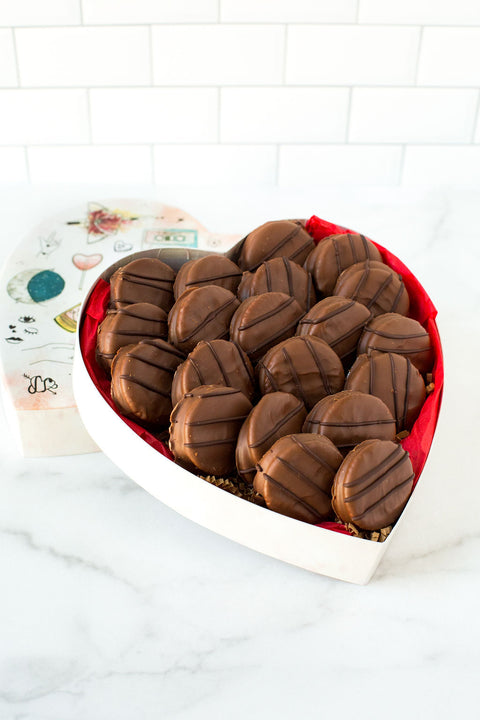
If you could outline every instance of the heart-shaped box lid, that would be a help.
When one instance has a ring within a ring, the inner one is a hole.
[[[16,247],[2,269],[0,276],[3,298],[0,304],[0,362],[2,393],[9,426],[14,431],[24,456],[66,455],[93,451],[98,449],[81,422],[74,399],[71,380],[75,337],[80,306],[93,277],[120,259],[139,251],[175,247],[182,248],[184,258],[192,256],[200,249],[222,252],[238,241],[240,235],[222,235],[209,232],[201,223],[183,210],[158,202],[129,199],[113,199],[101,203],[93,202],[65,211],[35,227]]]

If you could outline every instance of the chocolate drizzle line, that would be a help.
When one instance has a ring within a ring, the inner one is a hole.
[[[204,376],[202,374],[200,367],[196,361],[191,357],[189,357],[188,360],[190,362],[196,373],[199,381],[201,385],[202,385],[206,384]]]
[[[221,423],[225,423],[237,421],[244,421],[248,414],[241,414],[243,415],[224,417],[217,417],[204,420],[190,421],[184,421],[184,426],[205,426],[217,424]]]
[[[404,429],[406,420],[408,405],[408,397],[410,381],[410,362],[405,357],[406,365],[406,371],[405,392],[403,412],[402,417],[400,421],[400,427],[397,429],[401,430]]]
[[[237,297],[233,296],[229,299],[219,307],[211,311],[193,331],[189,334],[178,340],[178,342],[184,343],[190,340],[201,330],[226,309],[233,303],[237,301]],[[222,331],[222,337],[226,333]]]
[[[264,261],[263,266],[264,266],[268,292],[272,292],[272,283],[271,270],[267,263],[265,262]]]
[[[388,353],[390,364],[391,376],[391,380],[393,392],[394,406],[394,416],[397,423],[398,423],[399,414],[398,413],[398,389],[396,380],[395,363],[394,358],[391,353]],[[397,427],[397,430],[402,429]]]
[[[185,288],[193,285],[198,286],[203,285],[214,284],[214,281],[219,280],[233,278],[237,277],[243,273],[240,272],[233,272],[210,276],[199,279],[190,281],[185,283]]]
[[[298,439],[298,436],[294,435],[292,437],[293,442],[299,446],[303,451],[328,470],[334,474],[336,471],[336,469],[330,465],[327,461],[317,454],[309,447],[305,443]]]
[[[318,490],[330,500],[330,493],[328,493],[319,485],[308,475],[302,471],[296,466],[292,465],[291,463],[281,456],[277,456],[277,460],[286,467],[292,473],[296,475],[302,479],[308,485],[316,490]]]
[[[395,423],[395,419],[382,419],[366,421],[350,422],[337,422],[339,423],[325,421],[321,420],[309,419],[308,422],[311,425],[316,425],[324,427],[354,428],[356,427],[371,426],[390,424]]]
[[[307,405],[307,399],[302,386],[300,379],[289,354],[288,353],[285,347],[282,348],[282,353],[289,368],[290,372],[292,378],[296,389],[302,399],[304,404]]]
[[[338,275],[340,275],[342,271],[342,266],[341,262],[339,249],[337,240],[334,235],[331,238],[333,247],[334,249],[335,258],[337,267]]]
[[[388,454],[386,458],[377,465],[359,477],[348,482],[344,482],[344,487],[355,487],[359,485],[373,477],[372,482],[360,491],[362,493],[368,489],[394,467],[398,462],[409,456],[404,449],[399,445],[398,445]],[[350,502],[358,497],[359,493],[346,499],[345,502]],[[375,476],[377,472],[381,473],[376,479]]]
[[[331,311],[319,319],[314,316],[311,318],[306,317],[301,320],[300,324],[319,324],[332,318],[342,313],[350,308],[355,305],[355,301],[351,298],[350,301],[347,305],[342,305],[342,306]]]
[[[291,328],[296,326],[298,322],[298,319],[295,319],[268,338],[258,345],[248,351],[251,354],[257,353],[261,349],[267,346],[290,330]]]
[[[328,394],[332,394],[332,390],[328,376],[328,373],[326,373],[324,368],[318,357],[312,344],[308,337],[309,336],[303,336],[306,345],[317,367],[322,380],[323,385],[325,390]]]
[[[229,377],[222,363],[220,358],[211,343],[207,341],[206,343],[214,359],[215,360],[220,371],[226,386],[230,385]]]
[[[355,264],[359,261],[357,257],[357,254],[354,241],[352,235],[348,232],[347,235],[354,263]]]
[[[170,287],[163,287],[162,284],[173,285],[173,281],[165,279],[166,280],[162,280],[154,278],[142,278],[142,276],[136,276],[128,274],[122,274],[121,277],[123,280],[131,284],[145,286],[154,288],[173,295],[173,289]]]
[[[165,392],[138,379],[129,375],[121,374],[120,379],[124,380],[129,383],[137,385],[147,390],[160,395],[169,399],[170,399],[170,392]]]
[[[303,409],[303,405],[300,401],[299,405],[292,410],[286,415],[282,418],[272,427],[268,433],[254,443],[248,445],[249,448],[252,449],[259,447],[270,439],[283,425],[287,424],[289,420],[293,418],[297,413]]]
[[[302,505],[311,513],[317,518],[321,517],[321,513],[318,512],[314,507],[304,500],[296,495],[289,489],[285,487],[265,472],[260,469],[267,481],[271,483],[278,488],[285,494],[293,498],[297,502]]]
[[[355,522],[362,519],[378,505],[385,502],[386,498],[387,498],[399,489],[408,483],[412,482],[414,478],[413,472],[408,478],[398,484],[382,497],[371,505],[362,513],[353,517],[352,519],[354,523]]]
[[[267,367],[261,360],[257,365],[258,369],[263,368],[263,369],[267,376],[273,390],[274,391],[279,391],[279,387],[273,375]]]
[[[176,368],[169,367],[155,362],[138,355],[133,354],[133,352],[127,352],[124,356],[131,358],[147,365],[154,368],[164,371],[173,375],[175,372]]]
[[[404,287],[403,281],[400,276],[398,276],[400,280],[400,285],[396,296],[391,309],[392,312],[396,312],[395,311],[399,303],[401,297],[403,293]]]
[[[239,331],[243,331],[248,329],[278,314],[285,309],[294,302],[294,298],[290,296],[278,306],[270,310],[256,318],[245,324],[241,325],[238,329]],[[258,297],[263,297],[261,296],[255,296]]]
[[[286,273],[287,281],[288,285],[289,293],[290,296],[294,296],[294,291],[292,273],[290,263],[287,258],[283,257],[283,262]]]
[[[265,261],[275,256],[279,250],[299,233],[302,228],[300,226],[296,226],[293,230],[288,233],[277,245],[273,247],[270,251],[262,260],[262,261],[251,267],[251,270],[255,270]],[[306,244],[310,244],[310,241]]]
[[[376,302],[386,288],[389,286],[393,279],[393,275],[389,273],[388,275],[381,285],[377,290],[374,295],[367,304],[367,309],[373,307]]]

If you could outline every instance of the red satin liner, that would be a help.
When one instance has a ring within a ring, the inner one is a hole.
[[[374,243],[379,250],[385,263],[401,274],[409,294],[411,303],[409,315],[419,321],[430,333],[435,353],[435,362],[433,371],[434,391],[427,399],[409,437],[402,442],[402,446],[409,452],[415,474],[414,485],[417,482],[428,456],[436,425],[440,408],[443,384],[443,356],[437,327],[435,321],[437,311],[424,289],[407,267],[394,255],[376,243]],[[105,316],[110,301],[110,285],[100,278],[92,291],[84,312],[80,329],[80,346],[86,367],[91,378],[103,398],[131,429],[161,454],[173,461],[173,456],[168,447],[151,433],[133,421],[124,417],[119,413],[110,396],[110,381],[103,369],[97,364],[95,357],[96,336],[98,326]],[[356,232],[312,216],[306,223],[306,229],[317,243],[329,235],[347,232]],[[317,526],[344,534],[350,534],[344,525],[332,522],[324,522]]]

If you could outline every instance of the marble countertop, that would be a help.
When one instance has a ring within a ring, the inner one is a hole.
[[[235,191],[147,188],[80,188],[6,189],[1,198],[0,263],[31,225],[78,201],[124,196],[157,198],[187,210],[217,232],[241,232],[269,218],[317,215],[364,232],[396,253],[420,279],[438,307],[446,368],[445,394],[435,444],[409,513],[369,586],[359,587],[318,576],[250,551],[182,518],[139,488],[101,454],[28,460],[18,455],[4,417],[0,415],[0,720],[164,720],[329,717],[332,713],[359,718],[447,718],[478,714],[478,679],[480,671],[480,627],[478,607],[480,588],[480,476],[475,458],[480,424],[480,390],[471,365],[480,355],[479,225],[480,191],[472,189],[333,189]]]

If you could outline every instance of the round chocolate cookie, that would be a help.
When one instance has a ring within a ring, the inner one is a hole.
[[[238,296],[242,301],[251,296],[271,292],[282,292],[295,298],[304,310],[309,310],[311,306],[315,304],[316,298],[311,276],[303,267],[285,257],[277,257],[262,263],[254,273],[245,272],[238,288]]]
[[[317,288],[324,295],[332,294],[338,278],[343,271],[350,266],[368,259],[382,262],[380,253],[374,244],[363,235],[352,233],[347,233],[328,236],[320,241],[310,253],[304,265],[307,271],[311,273]]]
[[[222,477],[227,476],[235,470],[235,449],[240,428],[252,408],[250,401],[238,389],[214,385],[205,385],[196,388],[187,394],[175,407],[171,415],[170,436],[170,448],[176,460],[185,465],[211,475]]]
[[[124,346],[116,354],[113,360],[111,370],[112,374],[111,395],[115,404],[124,415],[142,423],[168,425],[172,404],[170,394],[173,376],[177,367],[184,359],[184,355],[168,342],[160,339],[147,339],[133,345]]]
[[[201,385],[222,385],[238,389],[251,400],[255,391],[254,371],[248,356],[234,343],[226,340],[219,339],[210,341],[200,341],[184,362],[179,366],[173,379],[172,390],[172,403],[174,407],[186,393]]]
[[[358,357],[348,374],[345,385],[345,390],[354,390],[377,396],[386,404],[395,419],[397,432],[411,429],[420,412],[426,396],[425,384],[420,373],[406,357],[398,354],[373,351],[368,355],[363,354]]]
[[[301,432],[302,426],[306,416],[304,403],[292,394],[281,392],[273,392],[261,398],[258,404],[252,410],[242,426],[238,438],[236,453],[236,463],[238,472],[244,481],[252,484],[256,471],[256,465],[271,446],[280,438],[289,434]]]
[[[378,530],[394,523],[402,512],[412,491],[414,476],[412,465],[408,453],[399,445],[391,441],[373,439],[366,440],[354,448],[344,460],[335,477],[332,490],[332,504],[336,514],[345,523],[352,523],[363,530]]]
[[[298,321],[303,315],[303,310],[294,298],[280,292],[274,292],[250,297],[243,301],[232,317],[230,328],[230,338],[236,343],[247,353],[252,360],[257,360],[278,342],[294,335]]]
[[[297,335],[302,336],[308,335],[321,338],[333,349],[343,361],[355,352],[360,336],[365,325],[371,317],[371,313],[366,306],[351,299],[333,296],[325,298],[312,307],[310,311],[301,319],[297,328]]]
[[[332,516],[331,497],[331,488],[335,474],[342,461],[342,455],[328,438],[315,434],[298,433],[279,438],[261,459],[257,466],[257,472],[254,479],[254,488],[264,499],[268,509],[308,523],[318,523]]]
[[[169,341],[185,353],[191,352],[200,340],[208,340],[228,338],[230,322],[233,314],[240,304],[237,298],[228,290],[222,287],[213,285],[207,285],[196,288],[192,288],[184,292],[175,303],[168,316],[169,332]]]
[[[288,339],[276,345],[267,353],[257,365],[259,387],[263,394],[276,391],[281,391],[291,393],[300,398],[308,409],[312,408],[318,401],[326,395],[336,393],[342,389],[345,380],[343,366],[337,354],[322,339],[312,336],[297,336]]]
[[[396,313],[386,313],[372,319],[365,327],[358,346],[358,353],[368,353],[373,350],[384,352],[391,352],[406,356],[421,373],[427,373],[432,369],[434,357],[430,336],[418,321]]]
[[[159,306],[168,312],[174,303],[173,288],[175,273],[171,267],[157,258],[144,257],[132,261],[117,270],[110,278],[110,298],[112,307],[118,309],[129,305],[133,303],[146,302]]]
[[[347,452],[356,445],[367,439],[377,438],[385,440],[394,440],[396,433],[395,420],[384,402],[376,396],[354,391],[345,390],[336,394],[326,396],[315,405],[308,415],[303,427],[303,432],[311,433],[315,432],[329,438],[341,452]]]
[[[110,372],[111,363],[117,351],[125,345],[138,343],[141,339],[152,338],[167,339],[167,313],[158,306],[148,303],[135,303],[115,311],[109,310],[98,328],[97,335],[96,358],[98,363],[108,372]]]
[[[285,220],[267,222],[251,232],[244,240],[238,264],[242,270],[254,271],[265,261],[275,257],[283,256],[301,265],[303,264],[307,256],[314,246],[314,241],[299,221]]]
[[[385,264],[373,261],[367,261],[350,266],[341,274],[335,286],[333,294],[353,299],[363,304],[371,311],[373,316],[391,312],[396,312],[403,315],[407,314],[409,307],[409,297],[401,276]]]
[[[242,273],[236,264],[225,256],[214,254],[186,262],[180,268],[177,274],[173,288],[176,301],[187,288],[206,285],[216,285],[225,288],[235,294],[236,294]]]

